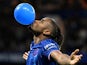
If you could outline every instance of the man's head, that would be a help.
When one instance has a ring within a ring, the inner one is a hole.
[[[56,25],[56,21],[52,18],[47,17],[43,18],[40,20],[35,20],[35,22],[31,25],[31,29],[35,32],[40,34],[38,35],[42,35],[50,37],[54,39],[58,38],[57,39],[57,41],[61,39],[59,38],[62,37],[60,30],[57,24]]]
[[[51,18],[45,17],[45,18],[40,19],[42,20],[35,20],[35,22],[31,25],[31,29],[36,32],[38,32],[42,34],[48,35],[52,35],[51,34],[53,30],[53,25],[51,23]]]

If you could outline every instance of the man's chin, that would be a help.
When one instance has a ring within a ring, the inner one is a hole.
[[[38,36],[42,33],[40,32],[39,32],[35,30],[34,31],[31,27],[30,31],[36,36]]]
[[[32,26],[28,26],[29,31],[35,35],[36,36],[40,35],[42,33],[40,32],[39,32],[33,29]]]
[[[33,30],[31,26],[28,26],[29,31],[32,32],[33,32]]]

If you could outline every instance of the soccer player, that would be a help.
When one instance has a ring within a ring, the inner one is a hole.
[[[60,46],[58,46],[62,43],[63,37],[61,34],[60,29],[56,23],[56,21],[52,18],[48,17],[44,17],[46,18],[42,18],[41,20],[35,20],[35,22],[31,25],[29,29],[31,29],[31,31],[32,31],[34,35],[33,39],[34,39],[31,43],[30,47],[30,51],[27,53],[26,51],[23,55],[23,57],[26,61],[26,65],[54,65],[61,64],[70,65],[68,64],[73,65],[75,64],[81,59],[82,55],[83,54],[77,55],[77,54],[79,51],[79,49],[77,49],[73,52],[72,52],[70,56],[61,52],[60,50]]]

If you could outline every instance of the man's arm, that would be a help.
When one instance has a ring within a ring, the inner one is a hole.
[[[72,53],[70,56],[66,54],[64,54],[58,50],[59,51],[55,51],[51,52],[51,56],[50,54],[51,58],[53,58],[57,63],[62,64],[64,64],[62,65],[67,64],[74,65],[75,64],[81,59],[82,55],[75,55],[80,51],[77,49],[73,52]]]

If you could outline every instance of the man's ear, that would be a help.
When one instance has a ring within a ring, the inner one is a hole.
[[[48,35],[52,34],[50,33],[52,32],[48,29],[44,29],[46,30],[43,30],[43,34]]]

